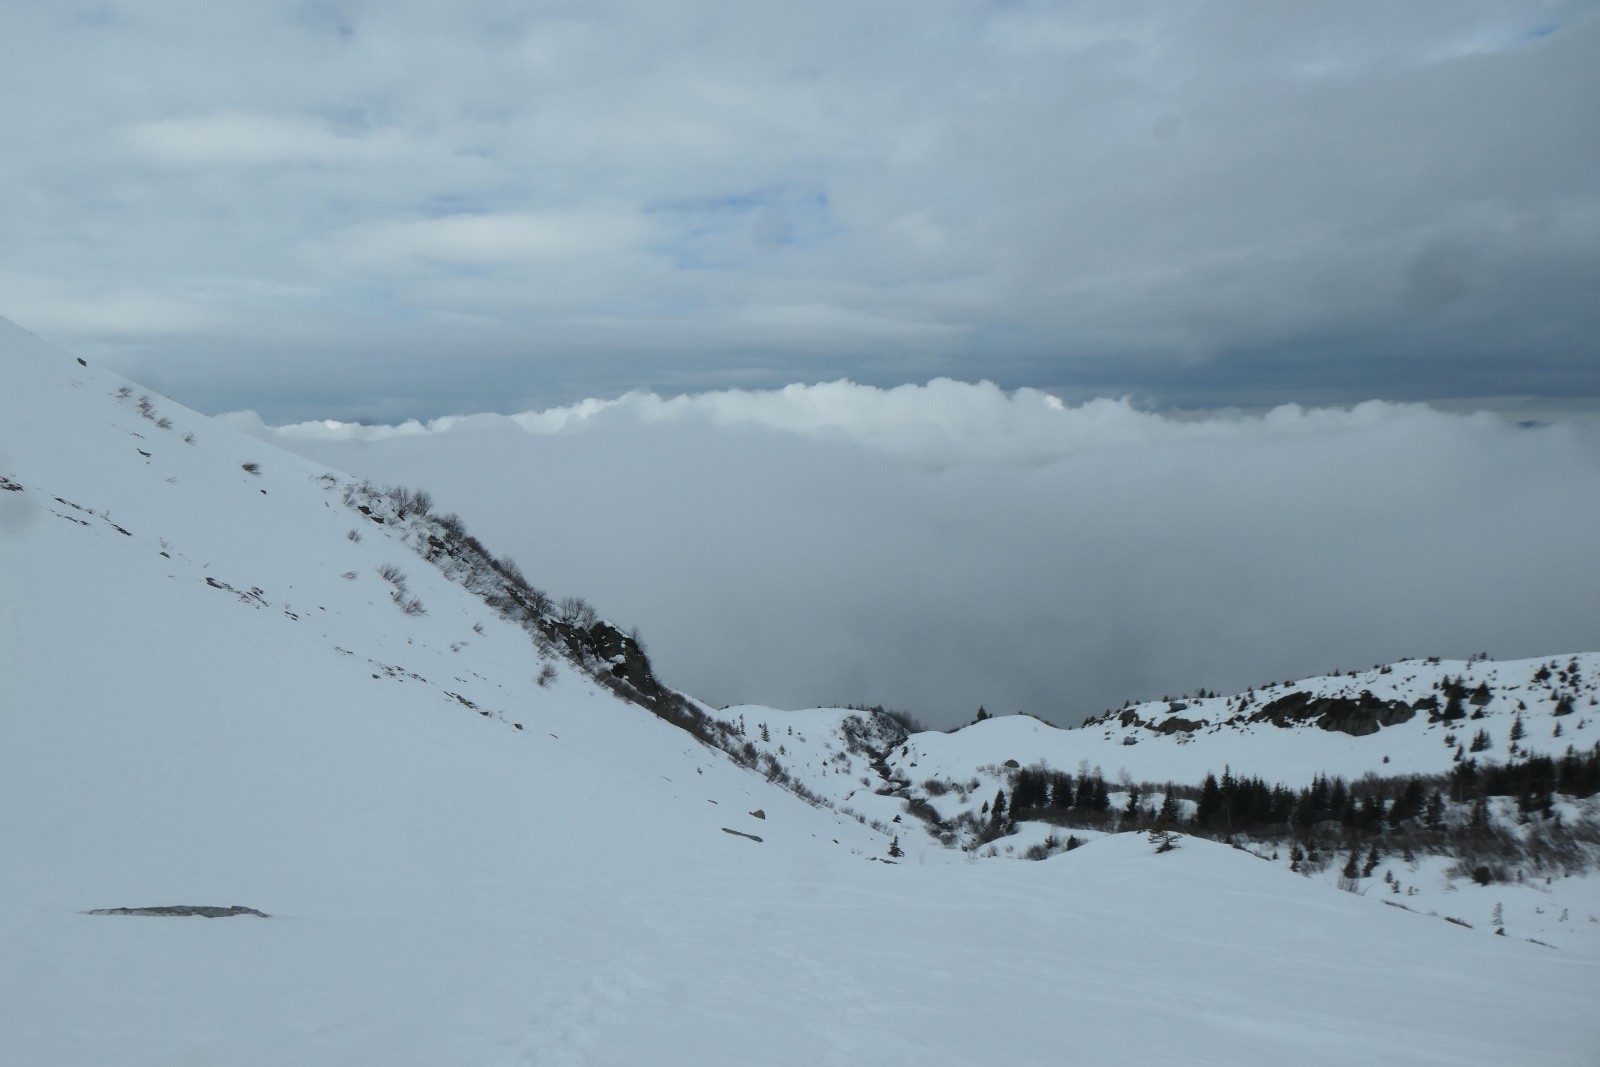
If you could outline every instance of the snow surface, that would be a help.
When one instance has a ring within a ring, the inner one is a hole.
[[[843,812],[809,805],[600,687],[565,660],[546,687],[529,637],[409,551],[398,531],[344,507],[337,477],[59,352],[0,320],[0,926],[0,1061],[19,1064],[1014,1063],[1594,1063],[1600,1046],[1600,956],[1492,937],[1316,884],[1245,853],[1193,838],[1160,856],[1143,837],[1118,834],[1036,864],[976,862],[924,844],[897,864],[885,862],[891,837]],[[253,906],[271,918],[160,918],[86,915],[92,909],[177,904]],[[377,569],[395,563],[427,614],[402,614]],[[917,735],[930,767],[943,740]],[[1002,722],[970,735],[1004,739]]]

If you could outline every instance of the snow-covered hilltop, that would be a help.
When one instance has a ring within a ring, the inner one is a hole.
[[[747,705],[718,713],[770,777],[892,836],[895,849],[922,856],[929,846],[961,850],[982,858],[1047,858],[1111,832],[1194,833],[1247,848],[1297,873],[1359,893],[1387,894],[1393,903],[1551,944],[1600,948],[1600,925],[1572,918],[1600,913],[1600,723],[1600,655],[1578,654],[1516,662],[1424,660],[1265,686],[1234,697],[1210,695],[1131,706],[1068,730],[1026,716],[988,717],[951,733],[910,732],[888,713],[838,709],[785,712]]]
[[[415,491],[369,486],[275,450],[0,323],[0,1062],[45,1064],[942,1063],[1128,1061],[1586,1063],[1600,1042],[1591,1010],[1600,959],[1580,937],[1559,950],[1519,940],[1520,903],[1507,897],[1505,939],[1442,922],[1417,904],[1449,879],[1426,858],[1381,860],[1414,887],[1407,914],[1194,835],[1161,853],[1147,835],[1074,829],[1087,844],[1035,864],[1003,862],[1009,847],[1038,844],[1057,824],[1024,818],[976,849],[942,846],[939,834],[1039,763],[1077,775],[1086,762],[1113,782],[1186,782],[1223,766],[1300,786],[1303,772],[1448,771],[1482,728],[1501,757],[1520,714],[1519,753],[1556,753],[1591,736],[1596,659],[1563,657],[1539,680],[1537,664],[1404,664],[1385,674],[1304,683],[1321,700],[1342,685],[1413,703],[1461,678],[1467,719],[1433,723],[1427,709],[1362,736],[1250,718],[1291,693],[1261,690],[1246,704],[1205,697],[1066,732],[1026,719],[991,720],[951,735],[907,734],[885,717],[847,711],[712,710],[662,684],[636,641],[575,598],[553,600]],[[1486,908],[1501,886],[1466,882],[1454,900]],[[1554,715],[1554,690],[1571,696],[1571,714]],[[1170,715],[1206,725],[1166,733]]]

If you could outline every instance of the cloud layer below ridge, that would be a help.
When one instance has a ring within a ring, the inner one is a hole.
[[[248,412],[226,418],[278,444],[354,474],[426,488],[495,550],[512,554],[552,595],[582,594],[618,623],[640,626],[668,682],[716,703],[752,701],[791,706],[864,701],[906,708],[941,727],[971,717],[981,703],[996,714],[1025,710],[1065,723],[1123,701],[1254,683],[1414,655],[1529,655],[1600,647],[1600,565],[1592,546],[1600,520],[1600,425],[1519,426],[1492,415],[1458,415],[1392,403],[1185,418],[1139,411],[1124,400],[1068,405],[1045,393],[944,380],[885,390],[845,382],[672,397],[638,394],[517,415],[477,415],[384,427],[322,422],[270,428]]]

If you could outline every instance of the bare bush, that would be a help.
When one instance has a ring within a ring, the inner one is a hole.
[[[592,627],[598,620],[597,612],[582,597],[570,596],[562,599],[557,605],[557,620],[577,630],[586,630]]]
[[[426,611],[420,599],[413,595],[406,595],[402,589],[397,589],[390,595],[403,614],[410,616],[420,616],[425,615]]]

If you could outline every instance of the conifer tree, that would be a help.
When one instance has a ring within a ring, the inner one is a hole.
[[[1425,824],[1430,829],[1437,829],[1441,824],[1445,809],[1443,797],[1435,790],[1430,793],[1426,804],[1425,815]]]
[[[1209,829],[1221,809],[1221,795],[1219,785],[1214,775],[1208,772],[1203,783],[1195,815],[1195,825],[1201,829]]]
[[[1178,820],[1179,810],[1172,786],[1169,782],[1163,795],[1163,799],[1157,814],[1156,825],[1163,828],[1167,828],[1173,825]]]
[[[1002,787],[997,793],[990,807],[991,817],[991,824],[997,827],[1004,825],[1007,802],[1005,792]]]
[[[1362,871],[1362,877],[1371,877],[1373,873],[1380,861],[1380,855],[1375,843],[1370,846]]]
[[[1359,872],[1358,862],[1358,850],[1356,846],[1352,846],[1347,862],[1341,872],[1342,877],[1347,880],[1352,882],[1356,880]]]

